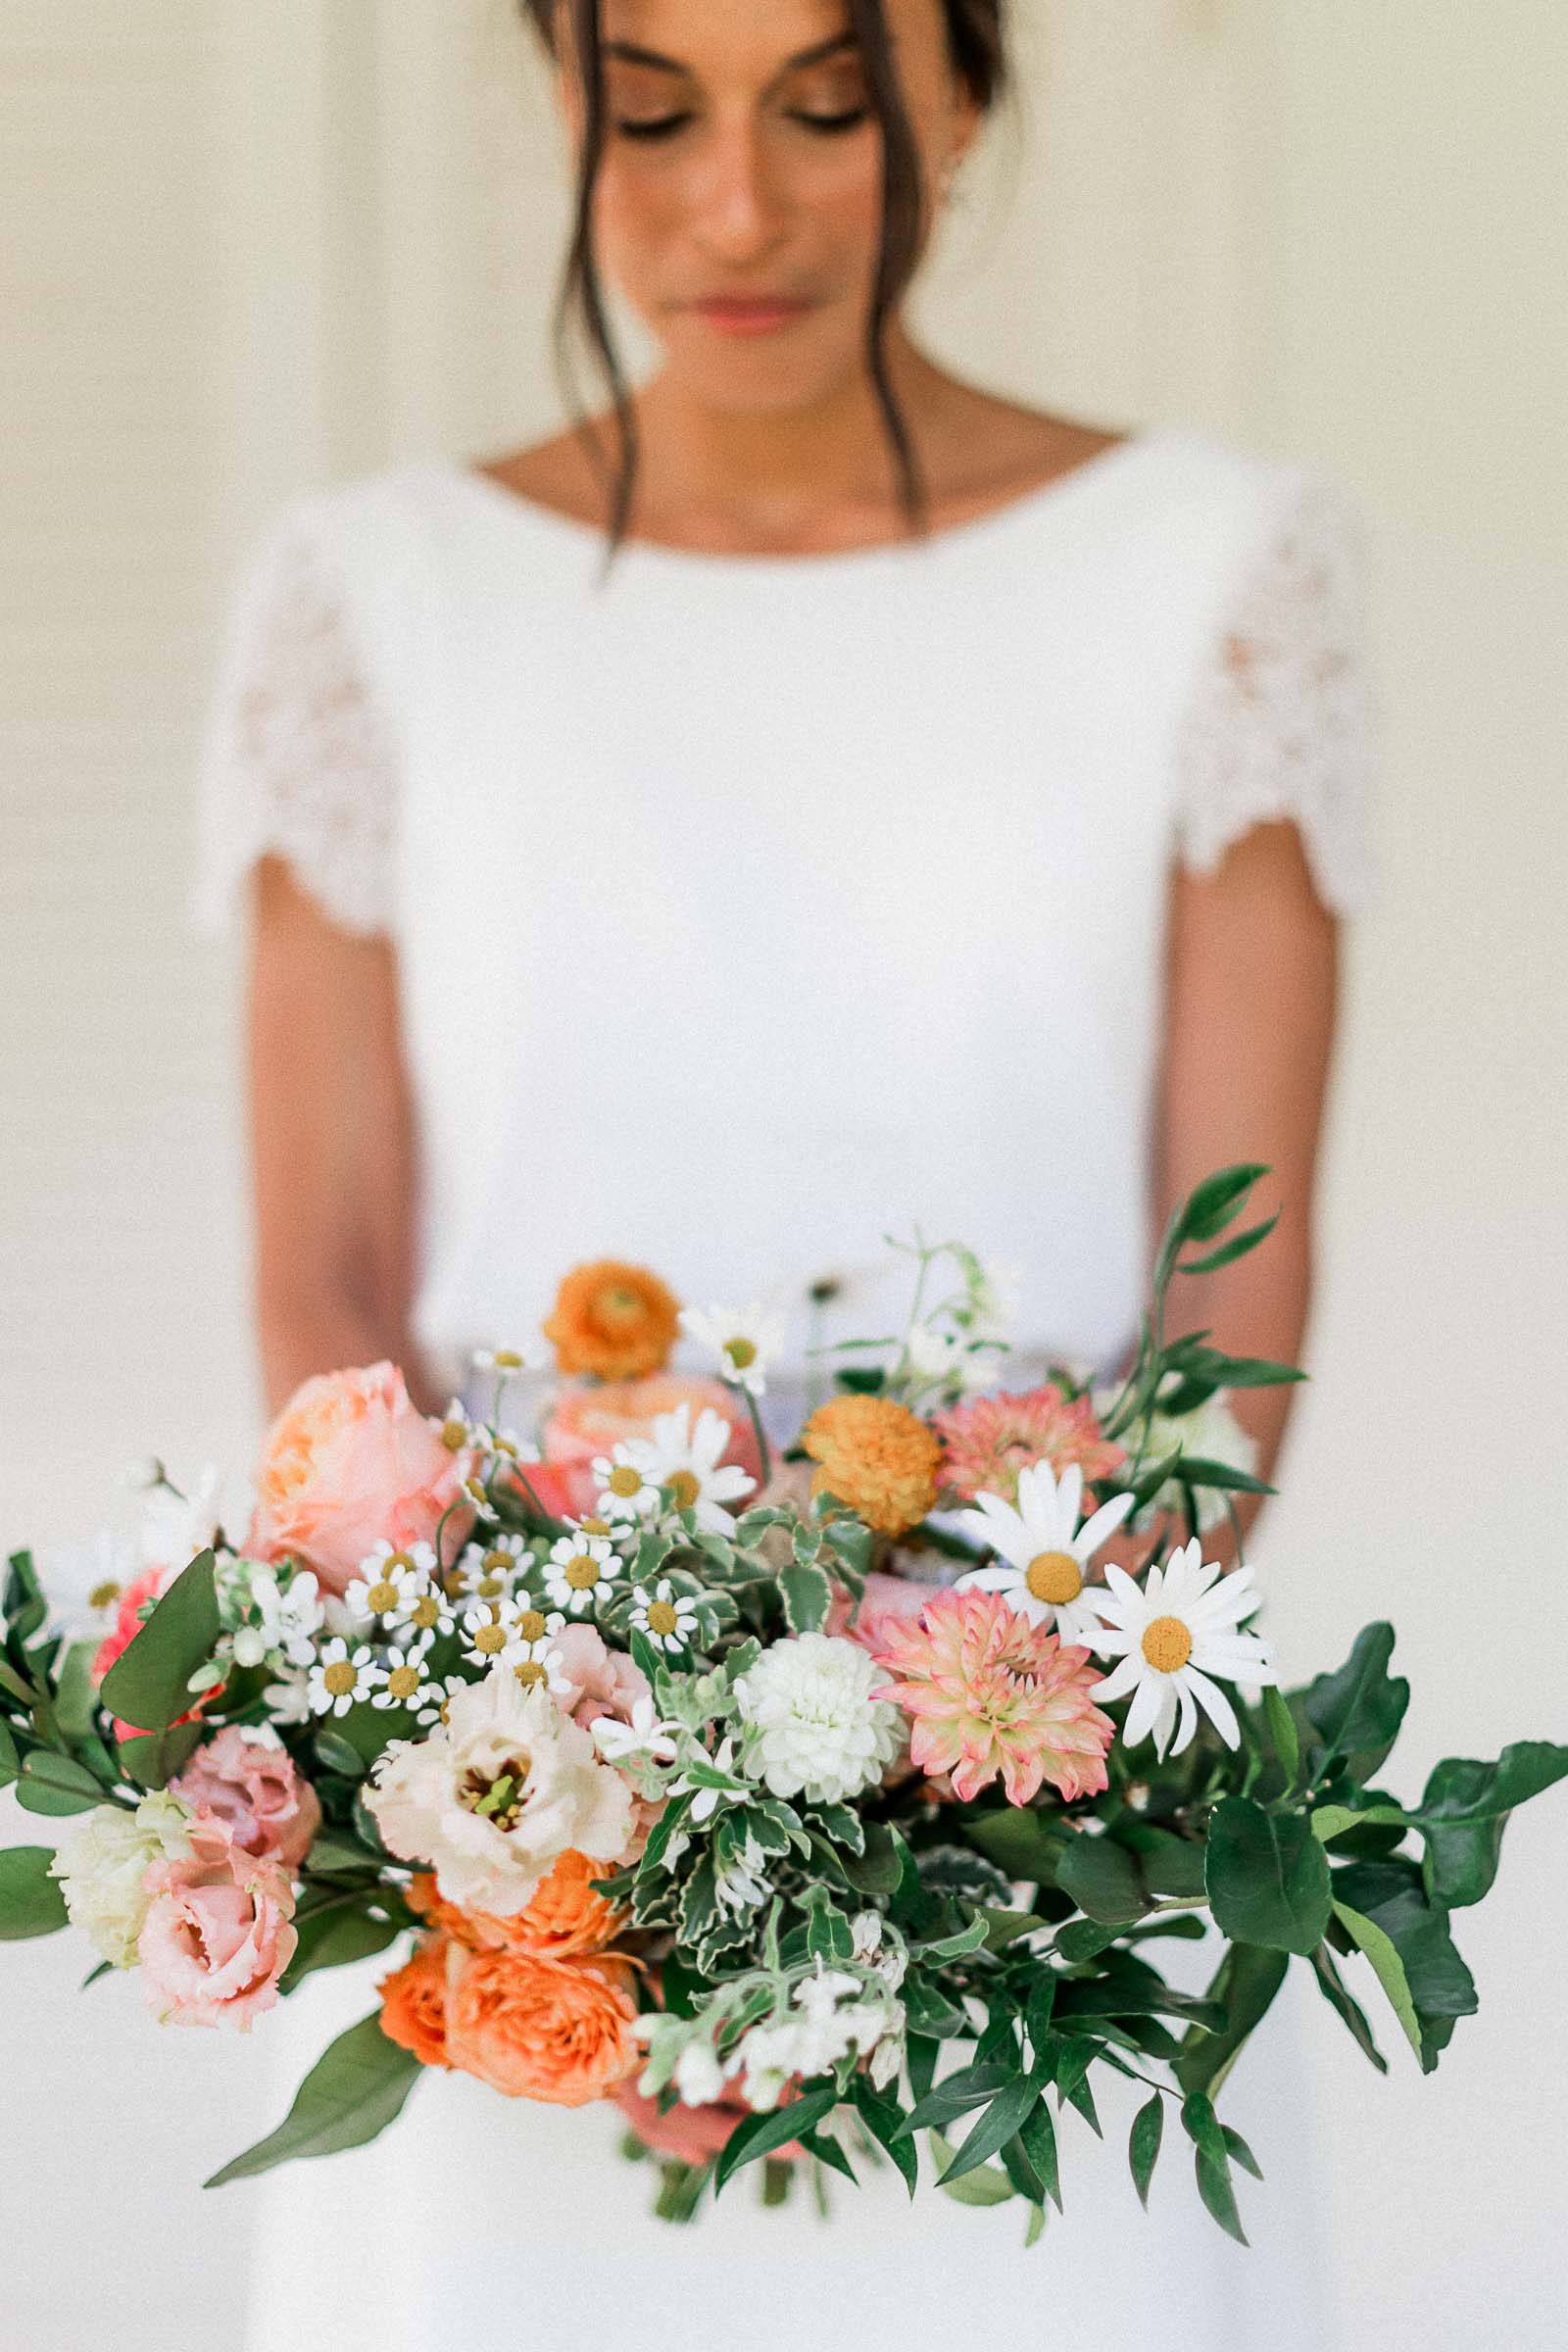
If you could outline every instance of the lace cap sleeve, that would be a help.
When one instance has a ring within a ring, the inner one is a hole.
[[[1230,611],[1188,714],[1178,755],[1175,847],[1183,865],[1200,874],[1216,872],[1227,848],[1255,823],[1285,817],[1298,822],[1318,896],[1335,912],[1356,911],[1379,895],[1381,871],[1372,826],[1372,801],[1383,715],[1366,645],[1363,543],[1357,512],[1337,484],[1326,477],[1303,471],[1274,520]]]
[[[363,937],[391,930],[398,764],[393,735],[354,638],[347,595],[322,537],[314,501],[293,501],[258,537],[234,579],[198,758],[197,860],[189,910],[197,927],[211,935],[227,933],[235,922],[244,879],[256,859],[269,852],[283,857],[321,907],[342,927]]]

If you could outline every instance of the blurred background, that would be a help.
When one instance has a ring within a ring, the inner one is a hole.
[[[1338,1659],[1364,1618],[1392,1615],[1416,1691],[1398,1775],[1413,1790],[1439,1752],[1493,1753],[1512,1736],[1568,1738],[1561,1540],[1568,1517],[1568,1248],[1564,1228],[1568,853],[1568,13],[1557,0],[1030,0],[1016,11],[1020,107],[995,125],[910,314],[935,352],[999,391],[1111,426],[1174,416],[1332,469],[1362,503],[1390,735],[1380,817],[1384,899],[1348,940],[1306,1388],[1255,1551],[1276,1640],[1308,1672]],[[206,945],[187,924],[195,743],[230,572],[248,534],[293,489],[430,453],[487,457],[557,428],[547,322],[566,223],[566,178],[540,63],[503,0],[0,0],[0,1543],[71,1547],[128,1511],[121,1468],[153,1447],[180,1477],[215,1459],[242,1479],[261,1420],[250,1336],[238,951]],[[1512,1825],[1498,1892],[1461,1931],[1483,2001],[1428,2082],[1400,2047],[1381,2083],[1303,1988],[1345,2344],[1548,2352],[1568,2331],[1559,2249],[1568,2215],[1568,2144],[1558,2011],[1568,1934],[1561,1793]],[[0,2035],[10,2171],[0,2227],[5,2344],[31,2352],[180,2352],[240,2336],[248,2187],[202,2197],[194,2184],[267,2126],[259,2046],[154,2030],[125,1981],[75,1995],[86,1944],[7,1946]],[[178,2242],[189,2336],[168,2315],[145,2254]],[[1286,2121],[1247,2114],[1244,2062],[1238,2115],[1264,2158]],[[40,1833],[0,1801],[0,1841]]]

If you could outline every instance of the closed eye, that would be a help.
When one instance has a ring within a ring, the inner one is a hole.
[[[629,138],[653,141],[671,136],[693,119],[690,114],[682,113],[660,118],[618,120],[614,126],[620,134]],[[867,120],[868,109],[861,107],[831,115],[818,115],[795,111],[790,119],[818,133],[828,135],[848,131]]]

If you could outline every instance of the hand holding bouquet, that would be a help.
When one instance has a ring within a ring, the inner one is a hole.
[[[1060,1365],[1034,1389],[1006,1390],[993,1281],[962,1247],[915,1248],[916,1300],[902,1339],[856,1347],[779,1462],[758,1409],[780,1334],[769,1314],[685,1311],[649,1270],[602,1260],[569,1273],[546,1329],[564,1384],[529,1437],[506,1424],[517,1356],[484,1357],[489,1417],[419,1415],[390,1364],[308,1381],[270,1434],[243,1541],[186,1511],[179,1549],[113,1597],[95,1640],[59,1623],[25,1553],[11,1560],[0,1648],[0,1774],[34,1814],[64,1818],[59,1844],[0,1851],[0,1936],[85,1931],[104,1970],[136,1968],[161,2022],[248,2029],[311,1971],[389,1953],[377,2007],[322,2055],[280,2127],[214,2183],[372,2139],[424,2075],[462,2069],[509,2096],[577,2106],[612,2096],[662,2156],[661,2211],[684,2216],[753,2162],[775,2197],[795,2173],[888,2163],[972,2203],[1021,2198],[1032,2241],[1062,2198],[1058,2132],[1109,2072],[1144,2085],[1128,2153],[1145,2197],[1173,2109],[1207,2211],[1240,2236],[1234,2172],[1257,2164],[1213,2101],[1296,1957],[1377,2068],[1386,2066],[1362,1999],[1377,1993],[1427,2072],[1477,2000],[1450,1921],[1491,1889],[1509,1811],[1568,1773],[1568,1748],[1522,1741],[1494,1761],[1446,1760],[1409,1804],[1382,1784],[1408,1698],[1387,1623],[1366,1627],[1341,1667],[1286,1691],[1248,1565],[1224,1573],[1205,1541],[1238,1493],[1262,1494],[1226,1394],[1300,1375],[1164,1332],[1168,1286],[1258,1245],[1268,1224],[1230,1233],[1262,1170],[1240,1166],[1200,1185],[1166,1233],[1135,1359],[1117,1388],[1097,1390]],[[1214,1931],[1218,1962],[1201,1996],[1170,1984],[1160,1952]],[[681,1329],[714,1359],[701,1383],[667,1370]],[[1137,1530],[1145,1570],[1096,1563]]]

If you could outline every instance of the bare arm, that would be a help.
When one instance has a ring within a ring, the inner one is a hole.
[[[248,1030],[250,1131],[256,1225],[256,1305],[268,1410],[275,1411],[301,1380],[315,1373],[390,1358],[403,1366],[416,1400],[429,1410],[440,1405],[410,1336],[416,1184],[415,1124],[402,1054],[394,953],[387,941],[357,938],[329,920],[277,858],[265,858],[257,867]]]
[[[1280,1210],[1279,1223],[1259,1248],[1208,1276],[1176,1278],[1169,1295],[1167,1337],[1205,1327],[1229,1352],[1298,1363],[1311,1299],[1314,1183],[1338,1000],[1338,923],[1315,894],[1298,828],[1284,820],[1255,826],[1235,843],[1213,877],[1173,870],[1168,910],[1165,1015],[1152,1187],[1152,1241],[1156,1247],[1170,1216],[1198,1182],[1223,1165],[1253,1160],[1270,1165],[1251,1199],[1258,1217]],[[1259,1475],[1270,1479],[1296,1391],[1291,1385],[1235,1392],[1232,1406],[1260,1445]],[[1148,1539],[1119,1538],[1102,1556],[1141,1564],[1150,1552]],[[1228,1525],[1205,1538],[1206,1556],[1234,1560],[1236,1543]],[[1261,1507],[1260,1497],[1239,1497],[1236,1511],[1246,1532]]]

